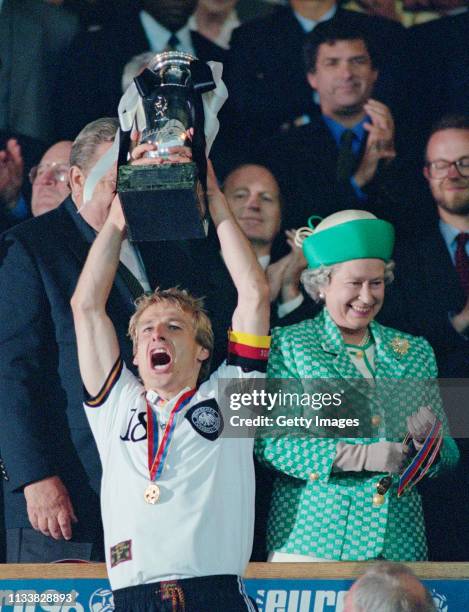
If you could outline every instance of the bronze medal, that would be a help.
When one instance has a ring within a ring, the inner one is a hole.
[[[159,499],[160,495],[160,488],[154,483],[150,483],[145,490],[144,495],[145,502],[153,505],[157,503]]]
[[[158,421],[147,398],[146,400],[147,410],[147,428],[148,450],[148,460],[149,478],[150,482],[147,486],[144,493],[144,499],[146,503],[154,505],[159,501],[161,494],[160,488],[155,482],[160,476],[165,466],[165,462],[174,433],[176,415],[190,402],[195,392],[195,388],[181,394],[171,410],[160,444],[158,444]]]

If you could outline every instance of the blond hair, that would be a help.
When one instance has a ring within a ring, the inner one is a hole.
[[[175,287],[163,290],[158,288],[151,294],[145,294],[138,298],[135,303],[136,309],[129,322],[128,334],[132,340],[134,354],[136,353],[138,344],[137,329],[138,322],[143,312],[150,306],[164,302],[168,302],[173,305],[192,316],[196,343],[208,350],[209,354],[208,358],[202,362],[198,378],[199,383],[206,379],[210,371],[210,364],[214,343],[214,336],[210,320],[204,308],[204,304],[203,299],[194,297],[185,290]]]

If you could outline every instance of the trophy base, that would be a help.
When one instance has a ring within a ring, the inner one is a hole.
[[[202,191],[199,186],[197,166],[194,162],[138,166],[126,165],[119,167],[118,190],[126,220],[128,237],[132,241],[155,241],[205,238],[207,234],[203,218],[204,205],[200,199]]]

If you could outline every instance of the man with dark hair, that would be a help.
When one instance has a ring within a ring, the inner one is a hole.
[[[347,23],[329,21],[311,31],[305,38],[304,49],[304,59],[306,72],[315,72],[317,63],[320,46],[324,44],[331,45],[339,41],[351,41],[362,40],[368,52],[372,67],[377,70],[380,68],[378,57],[378,51],[372,38],[368,33],[355,25]]]
[[[224,163],[230,163],[236,154],[237,158],[231,165],[243,162],[245,153],[255,151],[258,144],[288,125],[296,125],[304,115],[317,114],[318,109],[305,78],[303,47],[305,39],[321,22],[330,21],[340,24],[349,24],[375,40],[379,53],[379,63],[382,68],[376,87],[376,97],[391,107],[394,112],[405,104],[406,99],[403,86],[404,47],[405,31],[399,24],[379,17],[372,17],[343,9],[336,0],[289,0],[289,6],[279,7],[270,15],[244,24],[233,32],[225,79],[230,95],[228,105],[223,114],[226,119],[223,132],[224,136],[230,143],[229,151],[222,150],[221,139],[217,145]]]
[[[288,195],[285,208],[284,221],[287,227],[298,227],[304,224],[312,211],[323,217],[342,209],[367,209],[388,218],[390,212],[384,208],[382,194],[389,170],[386,166],[395,156],[393,117],[387,106],[371,97],[378,74],[376,62],[368,45],[368,38],[356,27],[332,20],[317,26],[306,38],[307,80],[311,88],[318,94],[321,114],[309,117],[305,124],[291,129],[267,144],[265,154],[269,166],[278,178],[282,191]]]
[[[397,275],[383,315],[383,323],[426,338],[434,348],[440,378],[469,379],[469,116],[445,116],[433,129],[427,142],[424,174],[429,186],[435,207],[432,224],[410,238],[406,236],[397,242],[395,255]],[[461,434],[461,423],[455,420],[453,434],[459,446],[461,458],[458,469],[443,483],[436,485],[425,483],[424,504],[430,559],[437,561],[467,561],[469,557],[469,541],[467,529],[469,450],[466,432]],[[448,415],[451,426],[454,402],[460,403],[460,408],[467,403],[467,388],[462,387],[462,397],[454,396],[454,392],[446,396],[454,399]]]

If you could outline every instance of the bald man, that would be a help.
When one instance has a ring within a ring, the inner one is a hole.
[[[277,304],[273,314],[273,325],[287,325],[295,323],[314,314],[314,306],[309,301],[304,305],[304,298],[299,285],[300,275],[306,265],[301,249],[294,245],[294,230],[287,230],[284,237],[289,249],[288,254],[273,263],[271,259],[274,243],[280,234],[282,217],[282,198],[276,178],[266,167],[254,164],[244,164],[233,169],[224,181],[223,190],[229,205],[242,230],[250,242],[262,267],[266,272],[271,294],[271,302]]]

